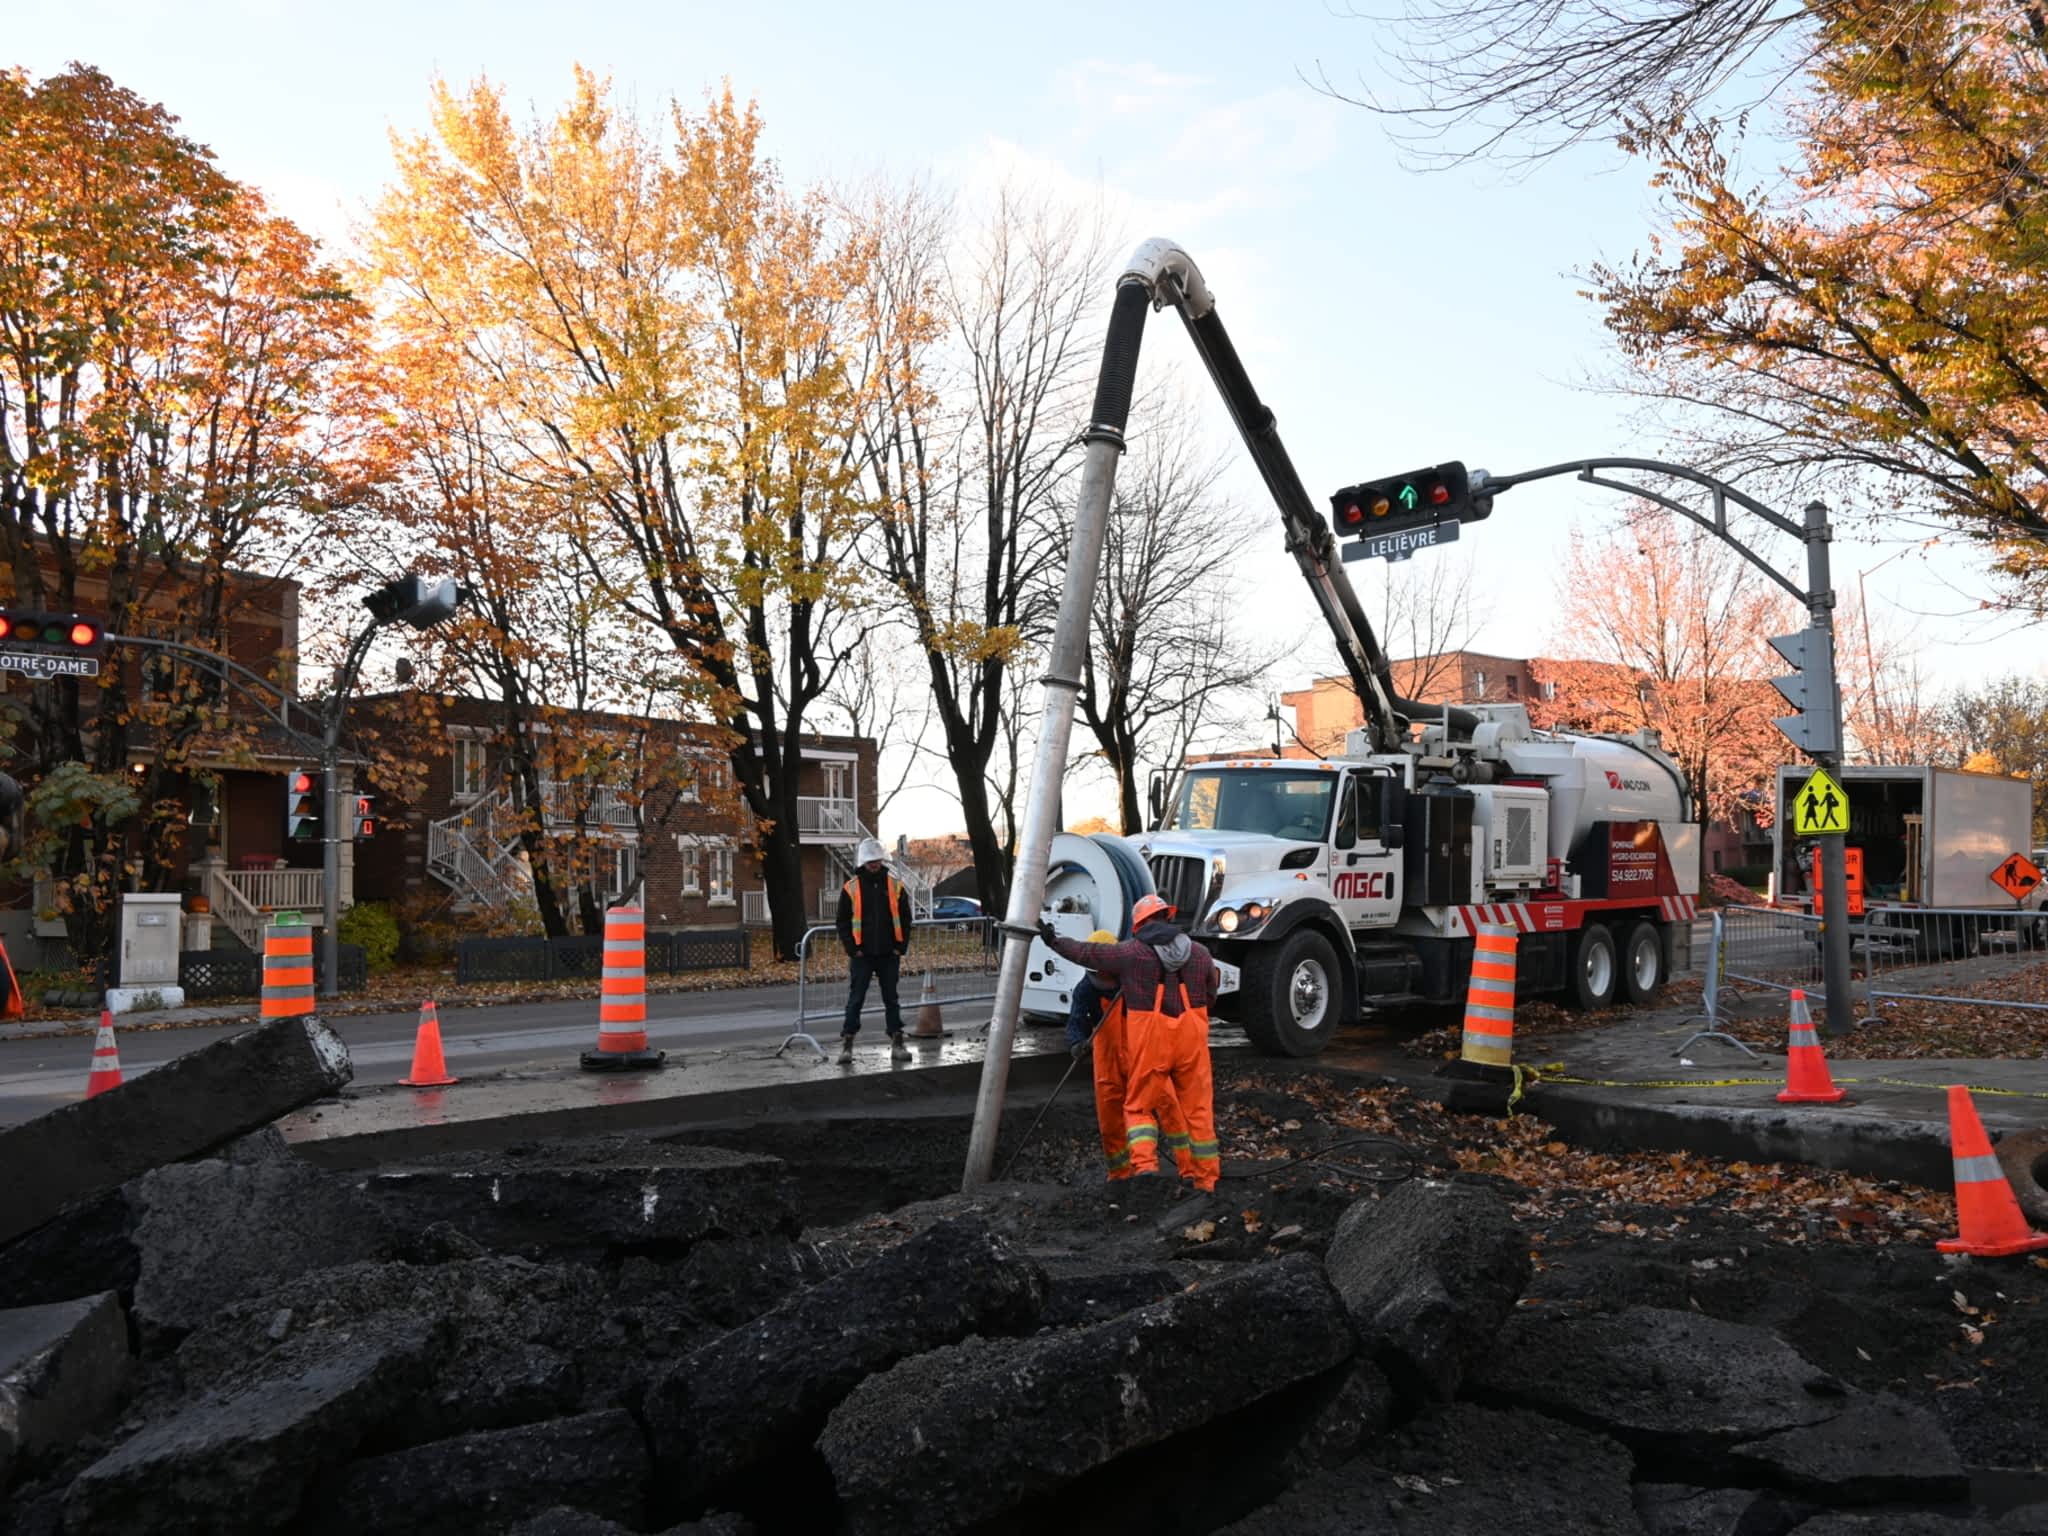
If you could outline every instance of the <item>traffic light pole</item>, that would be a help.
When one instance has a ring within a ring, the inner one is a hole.
[[[336,685],[324,714],[321,753],[323,816],[323,862],[320,996],[333,998],[339,994],[339,901],[342,798],[340,794],[340,742],[349,698],[360,667],[383,621],[375,619],[352,643],[336,676]]]
[[[1819,836],[1822,912],[1820,928],[1824,993],[1824,1032],[1832,1037],[1844,1036],[1854,1028],[1855,1012],[1851,996],[1851,926],[1848,905],[1844,832]],[[1816,499],[1805,505],[1803,531],[1807,557],[1809,626],[1826,638],[1816,665],[1824,671],[1817,688],[1821,707],[1829,712],[1831,728],[1826,739],[1833,747],[1812,753],[1817,766],[1839,780],[1843,720],[1840,692],[1834,669],[1833,620],[1834,599],[1829,550],[1832,534],[1825,505]]]

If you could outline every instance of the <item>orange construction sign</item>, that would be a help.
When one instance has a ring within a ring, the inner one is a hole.
[[[2023,901],[2040,888],[2044,871],[2023,853],[2014,852],[1991,873],[1988,879],[2017,901]]]

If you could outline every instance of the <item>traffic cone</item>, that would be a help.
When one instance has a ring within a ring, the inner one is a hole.
[[[448,1073],[444,1058],[436,1005],[431,999],[423,1003],[420,1012],[412,1068],[409,1076],[400,1080],[401,1086],[438,1087],[451,1085],[459,1081]]]
[[[648,1070],[662,1068],[666,1053],[648,1048],[646,1029],[645,944],[644,913],[639,909],[619,907],[606,911],[602,951],[598,1048],[581,1054],[581,1066],[586,1070]]]
[[[915,1024],[910,1033],[913,1038],[927,1039],[942,1038],[944,1034],[940,1007],[935,988],[933,973],[927,969],[924,978],[924,983]]]
[[[1462,1030],[1461,1061],[1483,1066],[1505,1068],[1512,1064],[1512,1050],[1517,930],[1504,925],[1482,924],[1476,928],[1466,1007]]]
[[[1950,1085],[1948,1094],[1955,1193],[1960,1236],[1936,1242],[1939,1252],[1999,1258],[2048,1248],[2048,1235],[2032,1232],[1985,1132],[1969,1092],[1964,1085]]]
[[[123,1076],[116,1045],[110,1012],[103,1009],[96,1037],[85,1096],[89,1099],[121,1085]]]
[[[1777,1097],[1777,1102],[1792,1104],[1838,1103],[1846,1097],[1845,1091],[1834,1087],[1803,991],[1795,988],[1790,994],[1790,1021],[1786,1087]]]

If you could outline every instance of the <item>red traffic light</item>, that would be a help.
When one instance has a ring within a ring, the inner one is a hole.
[[[1441,481],[1437,481],[1430,485],[1428,493],[1428,500],[1434,505],[1443,505],[1452,500],[1452,494],[1449,488]]]
[[[89,647],[97,642],[100,632],[97,626],[82,620],[75,620],[70,627],[68,639],[72,645],[80,647]]]
[[[315,775],[307,770],[294,773],[291,784],[291,793],[295,796],[311,794],[315,786]]]

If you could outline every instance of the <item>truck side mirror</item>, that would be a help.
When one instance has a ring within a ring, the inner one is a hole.
[[[1408,792],[1397,780],[1390,777],[1380,780],[1380,823],[1385,846],[1393,848],[1401,845],[1394,838],[1397,830],[1403,827],[1406,821]]]
[[[1382,846],[1389,851],[1399,851],[1405,846],[1405,824],[1398,821],[1384,824],[1381,833]]]
[[[1165,798],[1165,781],[1163,773],[1155,771],[1150,777],[1148,796],[1152,830],[1158,830],[1162,823]]]

